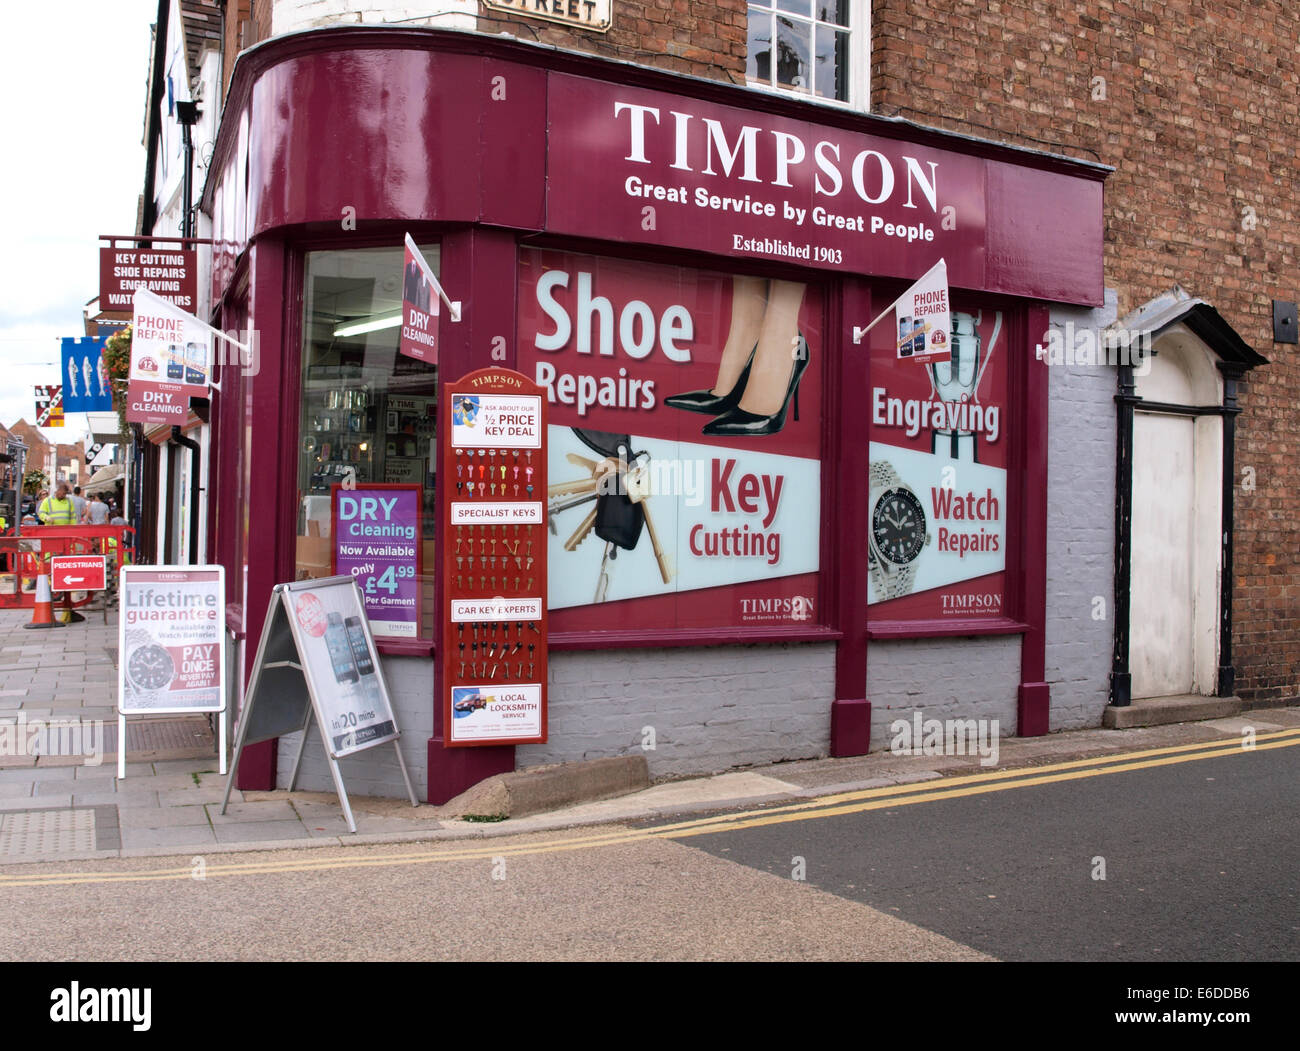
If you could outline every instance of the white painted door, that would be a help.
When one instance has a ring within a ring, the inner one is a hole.
[[[1195,423],[1194,418],[1137,412],[1134,420],[1132,548],[1130,603],[1130,648],[1131,692],[1134,699],[1192,693],[1194,677],[1194,579]]]

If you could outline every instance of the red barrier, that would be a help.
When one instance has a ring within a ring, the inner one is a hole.
[[[128,526],[96,525],[74,526],[24,526],[20,536],[8,535],[0,537],[0,609],[33,608],[35,600],[36,581],[42,572],[48,572],[48,557],[59,555],[106,554],[118,567],[135,561],[134,530]],[[85,593],[84,597],[71,603],[81,607],[93,599],[94,593]],[[116,588],[116,571],[110,574],[110,588]]]

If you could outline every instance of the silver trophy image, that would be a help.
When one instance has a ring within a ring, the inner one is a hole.
[[[996,313],[994,326],[987,349],[983,347],[978,327],[982,319],[982,311],[976,314],[957,312],[951,314],[951,333],[949,358],[928,363],[927,367],[935,393],[943,402],[974,406],[978,405],[978,388],[988,361],[995,349],[1002,322],[1002,312]],[[961,418],[968,415],[962,411],[956,418],[956,425],[948,428],[935,428],[932,433],[932,453],[963,461],[978,462],[977,441],[974,431],[963,427]]]

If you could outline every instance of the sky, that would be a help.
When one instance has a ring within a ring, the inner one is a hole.
[[[57,5],[27,4],[5,7],[5,32],[0,35],[0,125],[7,148],[0,162],[0,383],[0,422],[9,425],[21,418],[34,423],[34,385],[60,383],[59,337],[84,335],[82,306],[98,292],[98,236],[134,233],[137,201],[143,187],[145,154],[142,144],[148,69],[151,58],[150,28],[156,19],[158,0],[67,0]],[[86,435],[85,415],[69,415],[66,427],[42,431],[52,441],[77,442]]]

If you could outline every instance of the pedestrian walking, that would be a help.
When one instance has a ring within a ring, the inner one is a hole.
[[[110,517],[110,509],[97,493],[88,498],[84,516],[82,520],[85,524],[100,525],[108,524]]]
[[[80,486],[74,486],[70,499],[71,499],[74,505],[75,523],[84,523],[86,508],[88,501],[82,495],[82,490]]]

